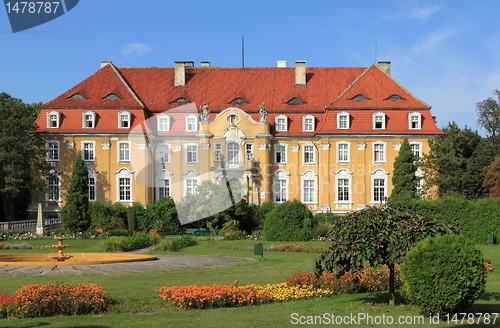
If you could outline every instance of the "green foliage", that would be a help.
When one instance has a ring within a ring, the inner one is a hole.
[[[311,212],[306,205],[297,200],[284,202],[278,205],[270,212],[266,216],[264,227],[264,239],[274,241],[307,241],[317,237],[318,231],[318,224]]]
[[[147,247],[152,245],[158,242],[158,239],[149,235],[147,232],[137,232],[132,235],[125,237],[111,237],[103,241],[102,246],[105,251],[128,251],[141,248]]]
[[[180,237],[173,239],[163,239],[159,244],[155,245],[154,250],[157,251],[169,251],[173,252],[185,247],[196,245],[197,243],[196,237],[189,235],[184,235]]]
[[[109,237],[110,236],[125,236],[125,237],[130,235],[128,230],[127,229],[123,229],[117,228],[115,229],[111,229],[107,231]]]
[[[44,142],[39,136],[29,133],[37,128],[35,123],[39,110],[39,104],[26,105],[19,99],[14,98],[6,93],[0,93],[0,222],[7,221],[22,220],[26,218],[26,210],[30,202],[30,191],[43,191],[45,187],[42,177],[44,172],[49,170],[50,166],[45,159],[46,154]]]
[[[128,230],[130,234],[132,234],[136,227],[136,223],[135,208],[133,207],[128,207],[126,210],[128,226]]]
[[[491,145],[485,142],[481,136],[476,132],[468,128],[462,129],[458,128],[457,123],[452,122],[442,131],[446,133],[429,140],[429,153],[425,154],[420,165],[425,173],[425,182],[424,186],[428,195],[430,191],[433,187],[438,187],[438,197],[455,196],[462,196],[472,199],[483,197],[487,195],[487,190],[482,186],[484,179],[483,168],[491,163],[494,158],[495,152]]]
[[[414,198],[417,198],[416,187],[419,178],[415,174],[417,167],[415,164],[416,159],[412,151],[407,137],[404,137],[402,145],[394,162],[394,169],[392,178],[393,188],[390,199],[395,200],[402,200]]]
[[[476,104],[476,109],[478,113],[478,124],[485,129],[487,133],[487,137],[494,143],[496,143],[498,146],[500,134],[500,90],[496,90],[492,93],[497,96],[499,100],[496,100],[490,97],[487,99]]]
[[[493,234],[498,237],[500,234],[499,216],[500,218],[500,199],[485,198],[473,200],[468,200],[464,198],[444,198],[433,200],[416,200],[406,201],[405,204],[413,211],[427,218],[443,221],[458,227],[463,235],[473,242],[483,244],[487,243],[487,234]]]
[[[65,228],[72,232],[83,232],[88,230],[91,224],[90,212],[89,209],[88,188],[87,184],[88,174],[87,168],[80,155],[78,155],[73,167],[71,180],[65,204],[61,210],[61,220]]]
[[[105,205],[100,202],[97,200],[95,201],[90,203],[89,206],[89,211],[91,219],[91,228],[93,228],[104,227],[110,216],[109,205]]]
[[[410,250],[404,260],[404,265],[402,269],[404,284],[403,288],[407,297],[411,303],[418,305],[422,313],[426,315],[433,315],[460,312],[464,312],[485,289],[487,271],[484,262],[482,254],[474,245],[463,236],[448,235],[425,239],[416,244],[414,248]]]
[[[441,221],[428,219],[413,212],[399,202],[391,201],[384,206],[378,207],[369,207],[365,209],[347,214],[344,218],[333,224],[329,237],[332,245],[315,261],[316,275],[321,275],[324,271],[329,272],[335,271],[338,277],[349,271],[361,270],[368,263],[374,267],[387,264],[394,278],[394,265],[402,263],[405,255],[418,241],[427,237],[442,234],[458,234],[458,229]],[[390,290],[391,296],[391,302],[394,306],[394,281],[393,279]]]
[[[137,220],[137,228],[140,230],[144,230],[148,231],[152,229],[160,230],[163,229],[169,229],[175,234],[182,234],[186,229],[180,224],[175,204],[172,198],[169,197],[161,200],[153,204],[149,204],[143,212],[140,219]]]
[[[337,215],[332,213],[316,213],[314,216],[318,223],[333,223],[339,221],[342,217],[341,215]],[[326,217],[326,221],[325,219]]]

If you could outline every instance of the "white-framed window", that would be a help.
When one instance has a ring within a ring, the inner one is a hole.
[[[96,200],[96,189],[97,173],[94,169],[87,167],[88,175],[87,183],[88,189],[87,189],[89,197],[89,201],[92,202]]]
[[[171,197],[172,183],[172,177],[173,173],[171,173],[167,170],[161,170],[156,173],[156,200],[162,199],[164,198]]]
[[[335,184],[336,188],[335,193],[335,203],[337,208],[344,208],[351,209],[353,204],[352,197],[352,180],[353,172],[350,172],[346,169],[341,169],[335,172]]]
[[[344,141],[338,141],[340,142],[336,142],[337,154],[337,163],[340,164],[346,164],[350,163],[350,142]]]
[[[47,113],[47,128],[59,128],[60,124],[60,112],[54,111],[56,110],[52,110],[48,112]]]
[[[96,115],[94,112],[90,111],[86,111],[82,113],[82,128],[95,128],[95,119]]]
[[[344,111],[337,113],[337,129],[350,129],[350,114]]]
[[[374,129],[385,129],[386,127],[386,114],[382,112],[379,111],[372,114],[373,128]]]
[[[86,140],[81,142],[82,148],[82,159],[87,162],[94,162],[95,160],[95,141],[92,141]]]
[[[274,145],[275,155],[275,165],[286,165],[287,163],[287,145],[283,144],[276,144]]]
[[[422,142],[414,141],[410,142],[409,142],[411,149],[413,153],[417,158],[417,162],[422,156]]]
[[[185,118],[185,129],[187,132],[191,132],[198,131],[198,116],[191,114],[192,115],[187,115]]]
[[[160,131],[170,131],[170,116],[165,114],[162,114],[157,116],[157,130]]]
[[[250,161],[254,160],[254,147],[253,143],[246,143],[245,146],[245,161]]]
[[[131,113],[126,111],[122,111],[118,113],[118,128],[123,129],[127,129],[131,128]]]
[[[315,159],[316,155],[315,146],[313,145],[303,145],[302,148],[303,161],[303,165],[311,165],[315,164]]]
[[[283,170],[277,170],[273,175],[273,203],[281,203],[287,201],[289,198],[289,176],[291,175]]]
[[[378,141],[372,143],[373,149],[373,163],[376,164],[385,164],[386,162],[386,142]]]
[[[214,161],[222,161],[222,147],[223,143],[214,143]]]
[[[57,140],[50,140],[46,142],[46,160],[49,162],[59,162],[60,156],[60,142]]]
[[[389,172],[387,172],[382,169],[377,169],[370,173],[371,177],[372,189],[371,187],[372,199],[371,204],[375,205],[380,204],[385,202],[388,195],[388,178]]]
[[[239,165],[240,163],[240,147],[239,143],[231,142],[229,143],[228,143],[226,148],[227,156],[227,161],[226,161],[228,165]]]
[[[418,168],[415,174],[416,175],[418,179],[419,178],[416,185],[416,192],[418,197],[423,198],[424,198],[424,192],[423,187],[424,179],[423,181],[424,176],[424,172],[423,172],[419,169]]]
[[[129,203],[133,201],[133,171],[131,171],[127,168],[121,168],[116,172],[116,178],[117,198],[117,202],[122,202]]]
[[[304,132],[314,132],[315,130],[315,117],[311,115],[306,115],[302,117],[303,129]]]
[[[157,154],[158,162],[162,164],[169,164],[170,162],[170,144],[160,143],[162,144],[158,144],[157,149]]]
[[[199,180],[199,173],[196,171],[191,169],[184,173],[184,189],[185,193],[184,194],[185,196],[189,195],[193,195],[197,193],[197,189],[199,185],[200,181]]]
[[[129,141],[118,141],[117,144],[117,152],[118,163],[127,163],[131,161],[131,142]]]
[[[198,144],[187,144],[185,148],[186,164],[198,164]]]
[[[408,117],[409,129],[414,130],[419,130],[422,128],[421,121],[421,113],[414,111],[415,112],[408,113]]]
[[[52,202],[61,202],[61,172],[56,168],[52,168],[45,176],[45,183],[47,187],[47,193],[45,193],[45,200]]]
[[[275,130],[278,132],[285,132],[287,131],[288,123],[288,119],[286,115],[280,114],[275,117]]]
[[[308,170],[301,174],[301,181],[302,189],[301,187],[302,198],[302,202],[306,204],[317,204],[317,174],[310,170]]]

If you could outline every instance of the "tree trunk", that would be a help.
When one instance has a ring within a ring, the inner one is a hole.
[[[389,272],[389,294],[390,296],[389,305],[395,306],[395,269],[394,264],[390,264],[389,266],[388,264]]]

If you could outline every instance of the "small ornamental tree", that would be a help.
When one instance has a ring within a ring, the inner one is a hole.
[[[393,188],[390,198],[392,200],[400,200],[417,198],[416,187],[419,178],[415,174],[417,167],[415,164],[416,159],[409,144],[407,136],[404,139],[402,145],[396,158],[395,157],[393,176],[392,178]]]
[[[396,264],[402,264],[404,256],[418,241],[427,237],[445,234],[458,234],[458,228],[437,220],[429,220],[411,211],[400,202],[390,201],[385,206],[368,208],[348,214],[341,219],[333,222],[329,238],[332,242],[331,246],[315,260],[315,272],[318,277],[324,272],[331,272],[335,271],[338,278],[348,271],[362,270],[365,264],[375,267],[382,265],[387,265],[389,269],[389,284],[390,304],[395,306],[394,282]]]
[[[89,206],[89,199],[87,182],[88,176],[87,168],[80,155],[78,156],[73,167],[72,175],[65,204],[61,211],[61,219],[65,228],[72,232],[82,232],[88,230],[91,224],[91,220]]]

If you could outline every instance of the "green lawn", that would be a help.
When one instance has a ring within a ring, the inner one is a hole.
[[[406,305],[401,297],[396,307],[389,307],[386,303],[388,296],[386,292],[344,295],[326,298],[239,308],[233,309],[197,310],[181,311],[161,305],[157,293],[153,290],[166,285],[207,285],[215,283],[232,284],[233,280],[238,280],[240,286],[251,283],[262,284],[283,282],[284,278],[293,274],[294,270],[312,271],[314,259],[319,255],[315,253],[298,253],[265,251],[263,261],[226,268],[214,268],[183,271],[172,271],[114,276],[99,275],[46,277],[0,277],[0,293],[12,293],[19,287],[32,283],[44,284],[58,282],[66,284],[94,283],[104,288],[111,296],[128,301],[122,305],[121,313],[114,313],[97,316],[62,317],[0,320],[0,327],[33,327],[40,326],[63,327],[274,327],[292,326],[291,322],[292,318],[324,315],[328,319],[331,314],[344,316],[369,314],[371,316],[391,316],[395,320],[400,316],[419,315],[418,309],[411,305]],[[485,313],[500,312],[500,246],[480,246],[484,255],[489,256],[496,270],[489,274],[486,291],[471,309],[471,311]],[[194,255],[236,256],[258,258],[253,255],[253,246],[257,241],[245,240],[243,241],[202,241],[196,246],[180,250],[175,254]],[[68,252],[99,252],[101,240],[67,240]],[[456,323],[429,324],[429,318],[425,318],[425,324],[418,327],[455,327]],[[2,250],[0,253],[25,252],[42,251],[38,250]],[[46,240],[29,241],[32,245],[44,244]],[[500,317],[495,324],[477,326],[500,327]],[[372,326],[363,321],[352,326]],[[399,324],[400,327],[414,327],[414,324]],[[306,244],[327,245],[320,242]],[[268,245],[272,242],[262,242]]]

